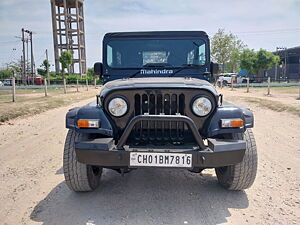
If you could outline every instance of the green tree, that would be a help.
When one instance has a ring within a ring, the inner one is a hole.
[[[212,59],[221,65],[221,72],[225,72],[227,65],[228,70],[231,72],[238,71],[240,62],[239,61],[241,52],[245,49],[246,45],[240,40],[239,41],[238,37],[230,32],[226,34],[224,29],[219,29],[217,33],[212,37],[211,46],[211,51]]]
[[[261,70],[267,70],[271,68],[279,63],[279,57],[275,55],[271,52],[269,52],[263,49],[261,49],[257,52],[252,49],[253,50],[247,49],[246,49],[241,53],[240,60],[240,67],[247,70],[252,73],[257,75]]]
[[[243,69],[245,69],[252,73],[255,73],[254,69],[256,61],[256,52],[252,49],[253,50],[247,49],[246,49],[241,53],[240,58],[240,67]]]
[[[43,75],[41,76],[47,77],[49,73],[49,71],[50,65],[48,60],[46,58],[40,66],[41,67],[43,68],[38,68],[37,70],[38,74]]]
[[[67,69],[69,74],[70,70],[70,66],[73,62],[73,54],[69,51],[63,51],[61,54],[60,58],[59,59],[60,62],[62,67],[62,75],[64,78],[65,69]]]
[[[49,62],[47,59],[45,59],[42,64],[42,66],[43,66],[46,73],[46,76],[50,75],[49,74],[50,63]]]
[[[61,54],[60,58],[59,59],[60,62],[62,67],[62,71],[61,71],[63,79],[64,89],[64,91],[65,95],[67,93],[66,84],[65,73],[65,69],[69,70],[68,71],[69,74],[70,72],[70,66],[73,62],[73,56],[71,52],[69,51],[63,51]]]
[[[22,65],[21,61],[13,61],[11,62],[6,64],[7,69],[5,70],[7,70],[6,74],[7,78],[11,78],[13,75],[17,78],[20,78],[21,76],[22,69]]]
[[[37,68],[37,70],[38,74],[44,77],[46,75],[46,71],[45,70],[41,68]]]
[[[87,76],[93,77],[94,75],[94,69],[92,68],[88,68],[87,72]]]
[[[12,74],[12,71],[9,69],[2,69],[4,70],[0,70],[0,79],[4,79],[11,78]]]

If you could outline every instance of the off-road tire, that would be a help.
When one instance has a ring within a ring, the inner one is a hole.
[[[255,140],[253,133],[251,129],[247,129],[244,133],[235,133],[230,135],[232,139],[239,140],[246,140],[246,149],[245,154],[243,160],[239,164],[233,165],[217,168],[215,169],[217,177],[219,182],[225,189],[232,190],[241,190],[249,188],[253,183],[255,179],[257,170],[257,150]]]
[[[102,172],[102,168],[95,166],[88,165],[78,162],[76,157],[75,146],[75,142],[78,141],[87,139],[87,134],[78,133],[73,130],[69,130],[66,139],[64,148],[63,165],[63,169],[66,183],[71,190],[78,192],[83,192],[92,191],[96,189],[99,185]]]

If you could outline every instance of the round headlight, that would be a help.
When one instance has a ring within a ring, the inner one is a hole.
[[[109,102],[108,107],[109,112],[114,116],[119,117],[124,115],[127,111],[128,107],[126,102],[123,98],[117,97],[115,98],[114,98]]]
[[[212,104],[210,100],[208,98],[204,97],[198,97],[193,103],[192,108],[194,113],[199,116],[205,116],[209,114],[212,108]]]

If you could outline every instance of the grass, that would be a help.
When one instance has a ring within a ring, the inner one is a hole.
[[[246,101],[246,102],[253,103],[261,107],[272,110],[278,112],[284,112],[284,111],[300,117],[300,108],[295,107],[295,106],[284,104],[280,102],[277,101],[264,99],[252,97],[242,97],[240,98]]]
[[[35,115],[48,110],[63,106],[86,99],[91,98],[99,93],[99,89],[90,88],[88,92],[81,88],[80,92],[76,92],[76,89],[69,88],[67,94],[63,94],[63,89],[49,89],[48,97],[44,97],[44,90],[34,89],[27,89],[17,90],[16,102],[12,102],[11,92],[0,92],[0,122],[4,122],[18,117],[25,116]]]
[[[269,87],[271,88],[271,92],[273,91],[277,92],[276,91],[283,93],[289,93],[287,94],[294,93],[299,93],[299,89],[300,87],[298,86],[291,86],[289,87]],[[267,87],[251,87],[251,84],[250,86],[250,91],[255,91],[256,89],[259,90],[266,89],[267,91]],[[245,89],[246,91],[247,87],[233,87],[236,88],[241,89]],[[231,88],[230,85],[229,88]]]
[[[46,91],[42,88],[33,88],[23,89],[19,88],[21,89],[16,89],[16,93],[19,94],[40,94],[45,92]],[[64,92],[63,88],[48,88],[48,93],[50,94],[52,93],[57,94],[62,93]],[[11,94],[11,90],[5,89],[1,90],[0,91],[0,96],[3,95],[7,94]],[[68,90],[70,91],[68,92],[74,92],[74,89],[72,88]]]
[[[288,94],[295,93],[299,93],[299,89],[300,87],[292,86],[294,87],[271,87],[271,92],[272,90],[281,92],[286,93],[290,93]]]

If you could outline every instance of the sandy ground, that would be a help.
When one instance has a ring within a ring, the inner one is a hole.
[[[259,165],[257,178],[252,188],[245,191],[233,192],[226,191],[219,186],[213,170],[206,170],[200,174],[194,174],[184,170],[156,169],[140,169],[127,174],[123,177],[113,171],[105,170],[101,186],[93,193],[74,193],[68,189],[64,181],[62,166],[62,157],[64,140],[67,131],[64,127],[65,114],[70,106],[56,109],[31,117],[13,120],[0,126],[0,224],[56,224],[60,225],[79,224],[207,224],[300,224],[300,201],[299,197],[300,171],[300,118],[284,112],[274,112],[267,109],[261,109],[233,97],[237,92],[228,92],[227,95],[231,100],[249,107],[254,111],[256,123],[254,130],[258,147]],[[95,98],[72,105],[81,106]]]
[[[0,122],[7,121],[22,116],[34,115],[52,109],[63,106],[86,99],[93,97],[99,93],[99,88],[90,87],[88,91],[82,87],[79,88],[79,92],[76,91],[76,88],[68,87],[67,90],[67,94],[64,94],[63,88],[59,88],[57,89],[53,88],[49,88],[48,94],[45,98],[44,89],[18,89],[16,92],[16,102],[13,103],[11,94],[4,93],[3,90],[0,90]]]

